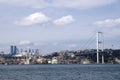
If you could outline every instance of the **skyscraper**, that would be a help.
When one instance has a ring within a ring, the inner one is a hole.
[[[17,47],[12,45],[11,47],[10,45],[10,53],[13,55],[17,53]]]

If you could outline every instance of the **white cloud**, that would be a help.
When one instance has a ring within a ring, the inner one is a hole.
[[[24,41],[20,41],[19,44],[20,45],[33,45],[33,43],[28,40],[22,40]]]
[[[108,19],[101,21],[97,21],[93,24],[96,26],[101,27],[113,27],[120,26],[120,18],[116,18],[118,19]]]
[[[5,3],[14,5],[18,6],[22,6],[31,7],[38,8],[53,7],[63,7],[74,8],[85,9],[92,8],[100,6],[102,6],[106,5],[111,4],[118,1],[119,0],[49,0],[51,1],[45,0],[25,0],[27,1],[23,0],[0,0],[0,3]]]
[[[73,17],[74,16],[68,15],[66,16],[65,16],[61,18],[54,21],[53,20],[53,24],[58,25],[65,25],[73,23],[75,20]]]
[[[27,26],[32,25],[39,24],[43,24],[49,21],[51,19],[44,14],[40,12],[38,12],[33,14],[32,14],[26,17],[19,21],[17,21],[14,23]]]

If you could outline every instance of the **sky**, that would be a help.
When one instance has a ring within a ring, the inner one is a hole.
[[[26,49],[30,48],[35,49],[40,49],[41,53],[49,53],[57,51],[66,50],[76,50],[83,49],[96,48],[96,41],[95,36],[96,38],[96,32],[99,31],[103,32],[104,36],[104,42],[105,48],[113,48],[117,49],[120,48],[120,1],[118,0],[0,0],[0,51],[9,50],[10,45],[16,45],[20,48],[24,48]]]

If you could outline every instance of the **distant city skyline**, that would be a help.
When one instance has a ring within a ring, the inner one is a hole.
[[[21,48],[27,48],[40,49],[42,53],[47,53],[56,51],[67,50],[75,50],[79,49],[96,48],[95,43],[96,45],[95,39],[96,35],[95,37],[97,31],[101,31],[104,33],[105,43],[105,48],[120,48],[120,19],[120,1],[118,0],[34,0],[28,1],[30,0],[0,0],[0,51],[4,50],[8,50],[10,49],[10,45],[15,45]],[[86,43],[91,39],[92,40],[88,43],[90,44]]]

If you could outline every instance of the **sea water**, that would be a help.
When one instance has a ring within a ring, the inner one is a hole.
[[[0,80],[120,80],[120,65],[82,65],[78,64],[80,65],[0,65]]]

